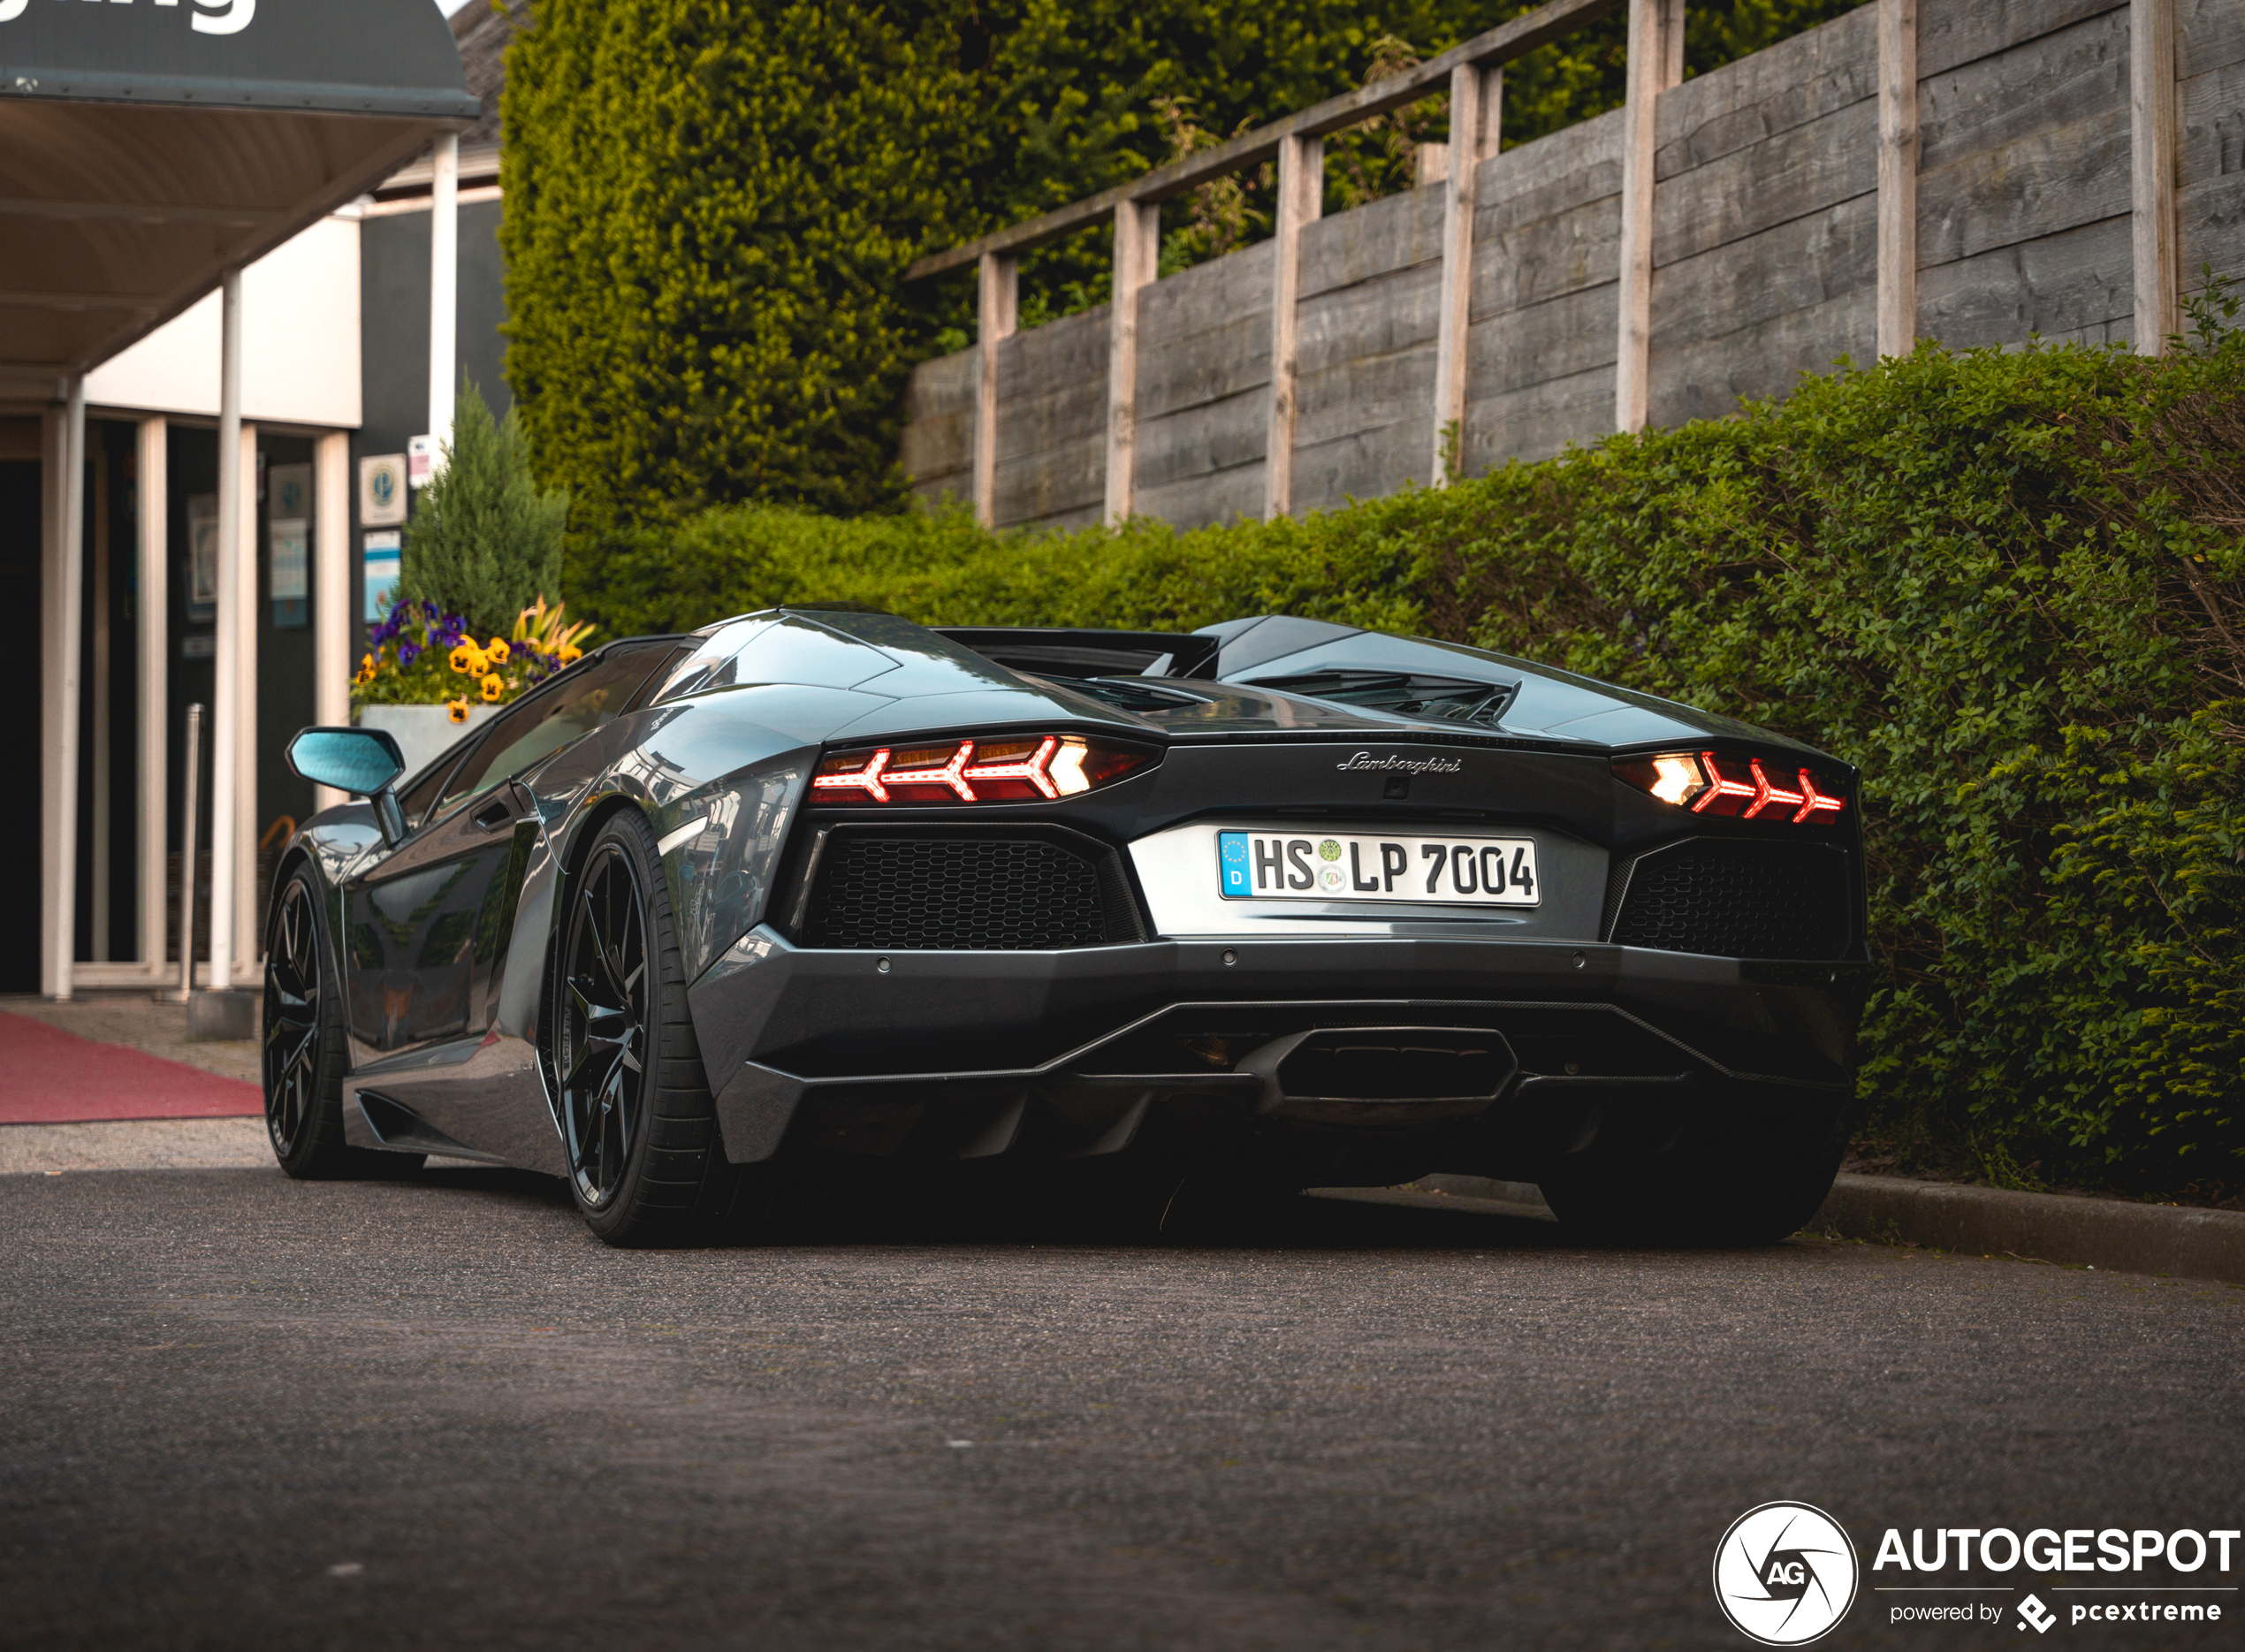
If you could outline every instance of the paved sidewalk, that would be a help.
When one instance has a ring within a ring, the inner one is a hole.
[[[251,1168],[276,1169],[263,1120],[256,1117],[10,1125],[0,1129],[0,1176],[92,1171]]]
[[[192,1040],[187,1037],[185,1005],[156,1000],[147,988],[86,993],[61,1005],[35,995],[0,995],[0,1011],[34,1018],[86,1039],[126,1047],[223,1076],[255,1084],[262,1081],[259,1039],[213,1041]]]

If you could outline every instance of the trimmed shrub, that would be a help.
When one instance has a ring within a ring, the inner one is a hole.
[[[959,514],[841,522],[758,506],[709,511],[670,536],[618,541],[592,605],[615,628],[669,629],[785,600],[881,607],[928,621],[1188,628],[1252,612],[1283,612],[1476,643],[1673,697],[1800,736],[1863,766],[1874,951],[1884,971],[1866,1021],[1864,1082],[1877,1132],[1909,1161],[1957,1156],[2014,1185],[2086,1179],[2139,1189],[2245,1187],[2245,335],[2207,332],[2197,347],[2155,362],[2115,349],[1919,350],[1866,371],[1845,370],[1731,419],[1624,438],[1439,491],[1415,490],[1303,519],[1176,532],[1152,521],[1045,537],[986,533]]]

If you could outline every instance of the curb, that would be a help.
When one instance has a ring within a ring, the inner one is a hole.
[[[1993,1254],[2112,1270],[2245,1284],[2245,1213],[2019,1191],[1892,1177],[1841,1175],[1807,1230],[1961,1252]]]
[[[2245,1213],[2165,1206],[1882,1176],[1840,1175],[1828,1198],[1803,1230],[1835,1237],[2118,1271],[2245,1284]],[[1433,1174],[1411,1185],[1421,1204],[1471,1200],[1488,1213],[1552,1220],[1548,1207],[1533,1184]]]

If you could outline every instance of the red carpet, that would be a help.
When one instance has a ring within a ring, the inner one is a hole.
[[[0,1012],[0,1125],[141,1119],[180,1119],[261,1115],[263,1105],[260,1087],[125,1047],[88,1041],[29,1017]]]

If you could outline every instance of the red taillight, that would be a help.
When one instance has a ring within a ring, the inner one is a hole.
[[[838,752],[823,760],[812,780],[813,793],[827,803],[974,803],[1056,800],[1078,795],[1130,773],[1153,760],[1150,753],[1078,737],[1039,735]]]
[[[1805,767],[1770,770],[1761,757],[1739,758],[1702,751],[1617,760],[1612,766],[1617,777],[1663,801],[1694,813],[1751,819],[1786,819],[1794,824],[1837,817],[1845,807],[1842,796],[1821,785],[1815,773]]]

